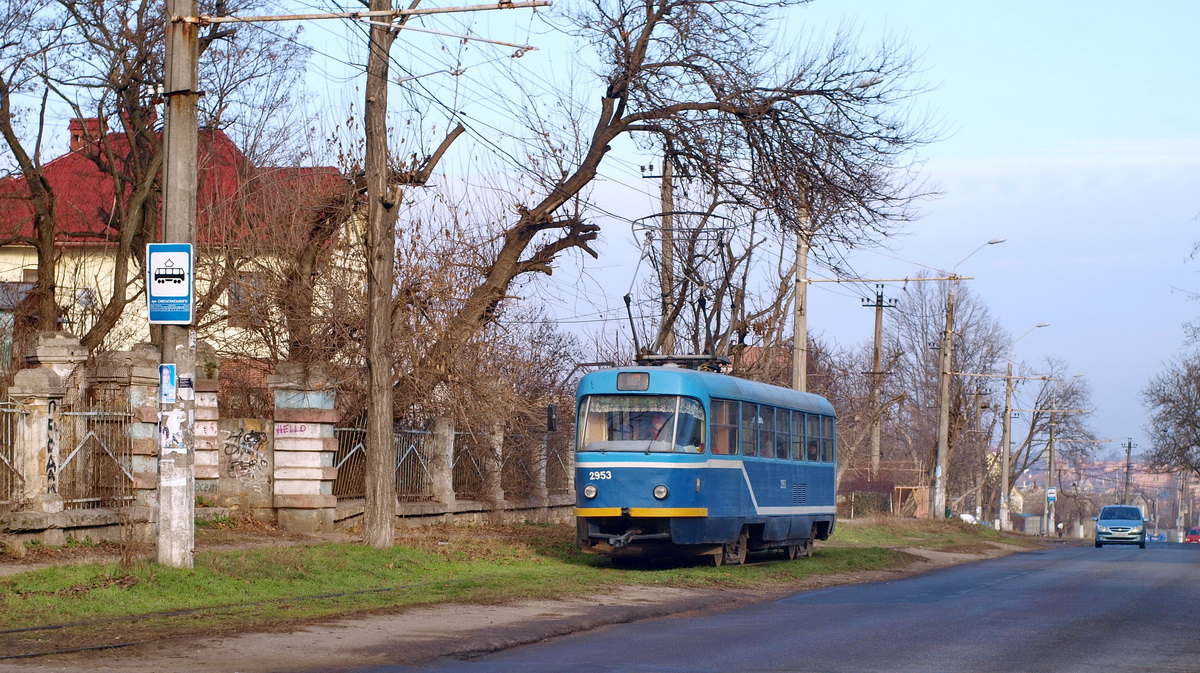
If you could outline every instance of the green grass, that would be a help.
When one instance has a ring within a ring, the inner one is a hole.
[[[715,568],[698,563],[656,564],[633,570],[613,568],[607,559],[575,551],[573,526],[518,526],[499,528],[436,528],[399,532],[396,547],[382,551],[353,544],[294,545],[198,554],[193,569],[173,569],[143,560],[125,568],[116,563],[62,565],[0,579],[0,632],[0,655],[113,642],[129,637],[131,621],[136,621],[139,640],[178,634],[213,634],[272,628],[327,618],[395,611],[408,606],[447,602],[490,604],[522,599],[563,597],[609,591],[629,583],[698,588],[785,588],[813,577],[889,568],[906,563],[904,555],[890,547],[919,545],[937,547],[977,544],[989,538],[982,529],[935,522],[883,522],[866,524],[840,522],[833,540],[819,546],[815,558]],[[81,626],[15,633],[10,630],[73,623]],[[777,554],[754,557],[750,560],[783,559]]]

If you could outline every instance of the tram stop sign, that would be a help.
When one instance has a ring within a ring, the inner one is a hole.
[[[146,282],[150,324],[163,324],[188,325],[193,321],[194,302],[193,277],[193,249],[191,244],[160,243],[147,245]]]
[[[1057,499],[1057,489],[1054,487],[1049,487],[1046,494],[1048,502],[1055,502]]]

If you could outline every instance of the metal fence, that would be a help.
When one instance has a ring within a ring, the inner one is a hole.
[[[537,462],[543,460],[542,446],[545,442],[545,470],[547,487],[550,494],[570,493],[573,465],[572,436],[568,433],[545,433],[539,431],[507,434],[502,452],[501,485],[508,499],[524,499],[532,496],[536,483]],[[399,502],[420,502],[433,500],[428,445],[434,434],[414,422],[409,428],[397,429],[394,436],[396,494]],[[489,451],[488,436],[456,431],[454,441],[453,466],[453,487],[456,498],[464,500],[485,499],[485,474]],[[334,428],[337,445],[334,461],[337,472],[332,493],[340,500],[360,499],[365,496],[365,427]]]
[[[455,433],[453,463],[453,487],[456,498],[463,500],[482,500],[485,496],[484,462],[487,458],[485,452],[489,450],[485,436],[464,432]]]
[[[67,509],[88,509],[114,507],[131,503],[134,498],[134,481],[132,473],[132,445],[128,430],[132,417],[128,407],[116,408],[116,402],[111,399],[102,404],[91,405],[82,403],[51,410],[50,421],[51,426],[50,441],[58,445],[49,447],[50,462],[59,461],[47,469],[49,488],[57,487]]]
[[[20,434],[24,412],[16,405],[4,401],[0,406],[0,505],[11,505],[20,498],[24,490],[25,477],[17,457],[17,447],[21,439]]]
[[[547,490],[550,495],[569,494],[573,489],[574,455],[574,438],[570,432],[557,432],[547,435],[546,459],[547,463],[546,470]]]
[[[337,444],[333,465],[337,468],[337,474],[332,486],[332,492],[339,500],[364,498],[365,492],[365,428],[335,428],[334,432]]]
[[[432,433],[422,429],[399,429],[394,432],[393,441],[395,453],[394,471],[397,497],[400,502],[416,502],[432,500],[431,478],[429,468],[429,455],[427,445]],[[333,485],[333,494],[339,499],[357,499],[365,497],[365,428],[334,428],[338,446],[333,464],[337,467],[337,475]]]
[[[501,486],[506,499],[518,501],[534,497],[537,486],[537,475],[542,453],[541,449],[543,438],[542,433],[522,432],[510,432],[505,435],[502,456]]]
[[[396,459],[395,468],[397,495],[400,502],[412,502],[429,501],[433,499],[429,461],[428,444],[434,434],[428,430],[408,429],[399,431],[394,436],[394,443]]]

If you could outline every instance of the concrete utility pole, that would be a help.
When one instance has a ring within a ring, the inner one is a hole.
[[[793,356],[792,389],[799,391],[807,391],[807,317],[806,313],[808,278],[807,270],[810,247],[810,240],[812,233],[808,228],[809,220],[808,214],[804,213],[802,219],[804,223],[803,228],[797,232],[797,237],[794,267],[795,279],[795,296],[793,322]]]
[[[1009,530],[1011,526],[1009,508],[1009,498],[1011,491],[1010,475],[1011,469],[1011,413],[1013,386],[1012,381],[1012,364],[1010,360],[1007,364],[1005,380],[1005,397],[1002,422],[1002,434],[1001,445],[1002,453],[1001,476],[1001,491],[999,497],[999,530]]]
[[[198,24],[183,19],[198,14],[198,2],[194,0],[166,0],[167,15],[164,82],[166,102],[164,146],[162,238],[164,243],[186,243],[194,246],[196,235],[197,159],[197,93],[199,46]],[[159,564],[179,568],[193,568],[195,486],[194,479],[194,394],[196,338],[193,325],[163,325],[162,363],[176,366],[177,391],[173,401],[160,405],[160,438],[168,428],[177,428],[181,443],[160,439],[158,485],[158,517],[156,533],[156,554]]]
[[[862,306],[875,309],[875,314],[872,380],[870,395],[872,417],[870,441],[870,464],[869,479],[874,481],[878,476],[881,460],[881,419],[882,413],[880,399],[883,373],[881,369],[882,365],[882,341],[883,309],[896,307],[896,299],[885,301],[883,294],[883,285],[877,284],[874,302],[866,298],[862,300]]]
[[[1172,541],[1181,542],[1189,526],[1190,517],[1186,505],[1191,503],[1185,503],[1185,496],[1187,489],[1187,473],[1185,469],[1181,469],[1177,474],[1178,489],[1177,490],[1177,514],[1176,527],[1179,537]]]
[[[1008,521],[1009,509],[1009,495],[1011,491],[1011,415],[1014,410],[1012,406],[1013,380],[1029,380],[1058,381],[1058,379],[1042,376],[1036,377],[1016,376],[1012,375],[1012,361],[1007,364],[1006,374],[987,374],[960,372],[953,372],[954,375],[987,378],[1000,378],[1005,379],[1005,400],[1002,419],[1002,426],[1001,449],[1002,454],[1001,469],[1001,489],[999,501],[1000,530],[1006,530],[1010,528]],[[1050,323],[1045,323],[1038,326],[1045,326]]]
[[[1122,499],[1122,503],[1129,503],[1129,493],[1131,489],[1131,453],[1133,446],[1132,438],[1128,438],[1126,445],[1126,464],[1125,475]]]
[[[949,404],[952,363],[955,293],[961,278],[954,273],[960,265],[984,247],[1003,243],[1005,239],[997,238],[983,243],[951,268],[946,308],[946,318],[941,347],[939,372],[937,437],[936,458],[933,479],[933,507],[932,518],[941,519],[946,518],[947,490],[949,454]]]
[[[673,167],[670,152],[664,155],[660,189],[662,214],[661,229],[662,263],[660,272],[661,310],[662,330],[661,353],[665,355],[674,355],[675,339],[674,321],[672,317],[675,302],[674,287],[674,240],[673,219],[674,209],[673,186]]]
[[[933,479],[932,519],[942,519],[946,517],[947,477],[949,451],[949,412],[950,384],[951,380],[954,319],[954,300],[957,283],[956,279],[951,281],[947,297],[945,324],[941,344],[939,364],[938,413],[936,457]]]
[[[1048,445],[1047,468],[1045,513],[1044,520],[1046,521],[1045,534],[1048,538],[1056,533],[1055,500],[1051,500],[1049,496],[1049,489],[1055,486],[1054,472],[1055,468],[1054,453],[1054,439],[1056,424],[1053,411],[1050,415]]]

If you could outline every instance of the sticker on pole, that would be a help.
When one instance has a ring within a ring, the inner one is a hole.
[[[193,289],[193,250],[191,244],[162,243],[147,245],[146,282],[150,324],[161,324],[190,325],[193,320],[194,294]]]

